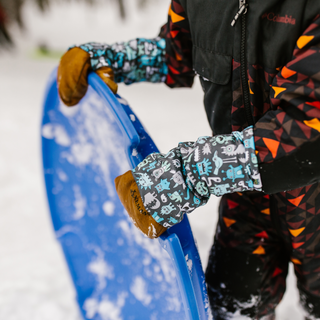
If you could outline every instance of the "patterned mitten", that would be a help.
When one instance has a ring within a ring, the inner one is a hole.
[[[262,185],[258,168],[257,158],[255,154],[255,148],[252,126],[241,132],[236,132],[226,135],[219,135],[212,137],[201,137],[195,142],[180,143],[178,147],[173,149],[165,155],[155,153],[148,156],[131,172],[135,181],[145,209],[156,222],[166,228],[170,227],[181,221],[185,213],[190,213],[196,208],[205,204],[212,193],[217,196],[233,192],[242,192],[252,190],[261,190]],[[133,201],[128,197],[118,195],[126,202]],[[121,181],[122,176],[116,178]],[[124,205],[128,211],[128,206]]]
[[[146,81],[153,82],[163,82],[166,80],[167,68],[165,61],[165,40],[160,38],[150,39],[141,39],[137,38],[128,42],[118,43],[110,45],[95,43],[89,43],[70,48],[62,57],[58,69],[58,88],[59,94],[62,100],[66,105],[71,106],[76,105],[86,93],[88,85],[87,80],[88,73],[92,70],[96,72],[115,94],[117,91],[117,83],[122,82],[129,84],[136,82]]]

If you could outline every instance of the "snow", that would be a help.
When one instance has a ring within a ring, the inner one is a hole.
[[[103,300],[100,302],[93,298],[88,298],[85,302],[86,317],[89,319],[93,319],[93,318],[97,313],[102,320],[124,320],[121,315],[121,310],[125,303],[126,298],[128,294],[123,292],[118,294],[117,301],[112,301],[108,296],[104,296]]]
[[[138,37],[153,37],[157,35],[160,26],[165,23],[169,0],[150,0],[151,5],[138,14],[135,8],[135,1],[128,1],[130,16],[127,22],[119,21],[115,9],[110,2],[97,8],[71,2],[67,4],[56,3],[44,17],[33,7],[27,4],[24,14],[28,30],[24,33],[12,28],[17,40],[17,51],[2,52],[0,56],[0,236],[0,319],[13,320],[77,320],[81,319],[75,299],[75,294],[61,248],[55,238],[46,202],[42,171],[40,147],[40,128],[44,90],[49,74],[59,61],[54,59],[36,58],[34,46],[45,42],[50,48],[62,52],[72,44],[96,41],[111,43]],[[162,85],[142,84],[129,86],[119,85],[119,91],[128,101],[153,138],[160,150],[166,152],[181,141],[194,141],[200,136],[211,135],[204,111],[200,86],[197,81],[193,90],[183,89],[171,90]],[[218,198],[212,197],[209,203],[189,216],[204,266],[207,262],[207,256],[211,245],[217,219]],[[302,313],[298,307],[298,294],[295,288],[295,278],[291,267],[287,282],[288,288],[284,299],[277,310],[278,320],[303,320]],[[87,300],[88,315],[100,314],[102,319],[121,319],[121,309],[126,298],[126,293],[119,293],[119,297],[107,297],[101,302]],[[101,280],[101,286],[112,273],[101,256],[98,260],[92,262],[92,270]],[[68,144],[68,137],[58,128],[49,127],[44,129],[44,134],[62,144]],[[131,289],[139,296],[149,296],[140,279],[136,279]],[[75,214],[75,218],[79,218],[83,213],[81,209],[85,200],[79,192],[79,209]],[[132,230],[130,234],[134,234],[134,240],[143,245],[144,239],[138,231]],[[106,204],[105,211],[107,215],[113,215],[113,208]],[[130,228],[124,221],[120,228],[125,235],[125,229]],[[63,109],[72,116],[76,108]],[[68,179],[67,173],[61,171],[61,179]],[[169,280],[171,276],[170,270],[165,270],[165,275]],[[167,264],[163,261],[158,262],[165,269]],[[171,301],[173,309],[180,304]],[[91,152],[83,149],[83,156]],[[79,155],[80,150],[75,150],[74,154]],[[152,255],[156,256],[157,252],[152,250]]]
[[[147,291],[147,285],[145,281],[142,277],[138,276],[133,280],[132,286],[131,284],[130,290],[136,298],[137,300],[141,301],[142,304],[146,306],[149,305],[152,299],[152,295],[148,294]]]
[[[185,256],[187,266],[190,273],[192,272],[193,261],[190,259],[188,255]]]
[[[95,260],[91,261],[88,267],[89,272],[95,274],[98,279],[98,288],[99,290],[105,288],[107,284],[106,279],[113,279],[114,277],[114,272],[113,267],[108,265],[108,264],[104,259],[103,253],[100,249],[96,248],[97,258],[96,256]]]
[[[79,186],[78,185],[74,185],[73,188],[75,198],[74,205],[75,209],[76,207],[76,212],[74,213],[73,218],[74,220],[78,220],[82,218],[85,214],[85,210],[87,202],[85,197],[81,194],[81,190]]]
[[[47,124],[42,127],[42,134],[45,138],[50,139],[54,139],[57,144],[64,146],[69,146],[70,144],[70,139],[62,126],[56,125],[55,126],[51,124]]]
[[[107,216],[111,216],[114,215],[115,206],[114,206],[113,202],[109,201],[106,201],[103,205],[103,210]]]

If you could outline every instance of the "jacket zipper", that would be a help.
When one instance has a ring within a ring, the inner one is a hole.
[[[246,15],[248,8],[247,0],[239,0],[239,9],[231,22],[231,26],[234,26],[241,15],[241,37],[240,58],[240,62],[241,80],[243,92],[243,96],[245,113],[247,122],[249,126],[253,125],[254,121],[251,109],[250,100],[250,94],[248,81],[247,70],[246,47]]]

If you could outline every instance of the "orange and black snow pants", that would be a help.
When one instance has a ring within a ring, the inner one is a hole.
[[[224,195],[221,200],[219,211],[219,220],[216,232],[214,244],[211,250],[206,275],[210,303],[215,320],[228,319],[241,315],[246,316],[250,319],[274,319],[275,309],[283,296],[285,289],[289,262],[291,261],[294,265],[302,305],[311,319],[320,319],[320,183],[290,191],[269,195],[259,192],[236,193]]]

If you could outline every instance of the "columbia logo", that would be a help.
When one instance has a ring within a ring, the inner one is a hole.
[[[266,19],[270,21],[275,22],[289,24],[295,25],[296,23],[296,19],[292,18],[292,16],[284,15],[286,16],[280,16],[278,13],[276,16],[276,14],[272,12],[270,13],[266,13],[262,15],[262,19]]]

